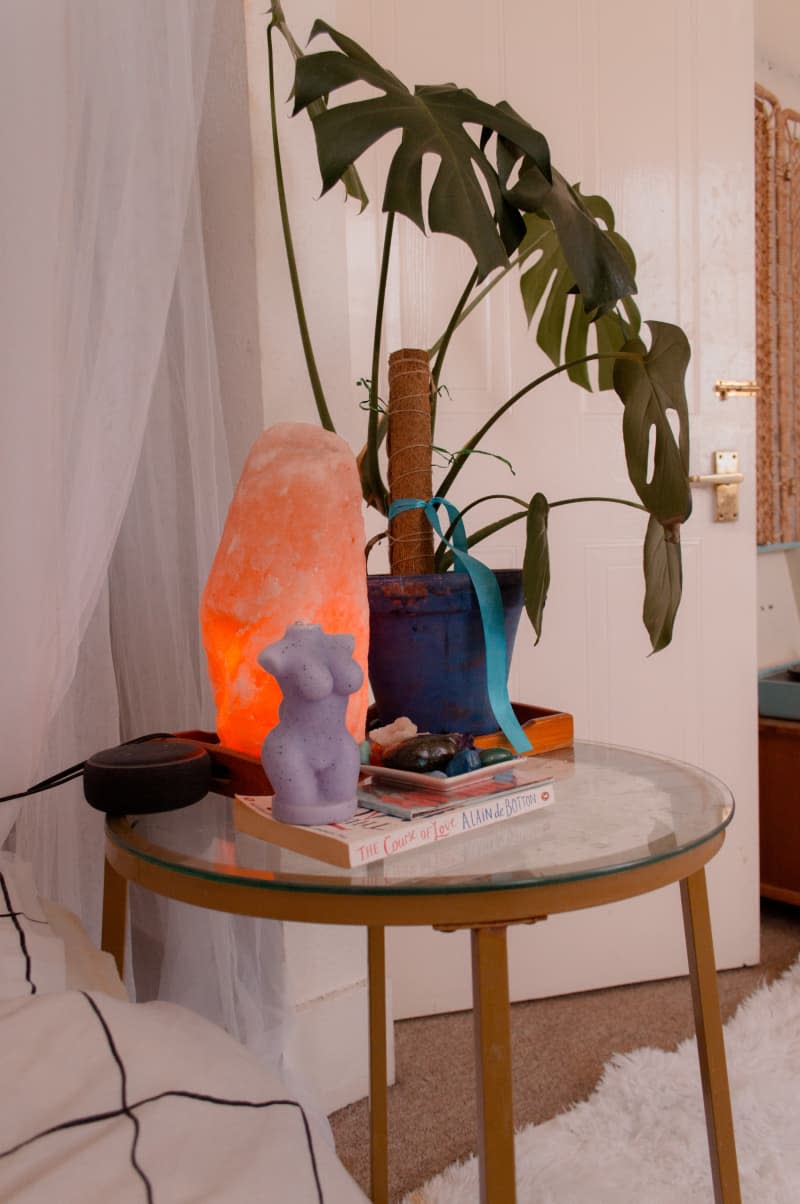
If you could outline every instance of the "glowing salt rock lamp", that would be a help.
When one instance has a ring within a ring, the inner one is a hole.
[[[363,739],[368,698],[367,661],[369,624],[361,489],[355,458],[347,443],[335,434],[310,424],[280,423],[268,429],[253,443],[229,509],[224,530],[201,601],[200,622],[217,712],[217,733],[222,744],[258,757],[265,737],[276,725],[282,693],[278,683],[259,666],[258,657],[264,648],[280,640],[289,625],[297,621],[318,624],[328,633],[353,635],[355,660],[362,670],[364,683],[348,698],[346,727],[356,741]]]

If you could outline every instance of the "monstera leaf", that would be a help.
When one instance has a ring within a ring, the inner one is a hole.
[[[552,168],[548,179],[521,146],[515,145],[504,133],[497,133],[497,162],[498,174],[505,198],[523,212],[548,218],[556,235],[565,262],[581,295],[586,313],[603,314],[613,309],[621,299],[636,292],[633,256],[624,254],[599,224],[577,189],[571,187],[560,173]],[[505,101],[497,108],[514,113]],[[480,144],[485,145],[488,134],[484,131]]]
[[[548,538],[549,505],[544,495],[538,492],[532,499],[528,509],[526,543],[523,564],[523,588],[526,611],[536,634],[537,645],[541,636],[543,614],[550,583],[550,568]]]
[[[546,138],[505,105],[489,105],[469,91],[450,84],[416,87],[414,93],[352,40],[318,19],[311,34],[327,33],[339,49],[306,55],[297,61],[294,88],[295,114],[350,83],[362,81],[383,94],[326,108],[312,116],[324,192],[331,188],[368,148],[392,131],[402,131],[402,138],[389,167],[383,203],[383,210],[402,214],[425,229],[422,177],[423,156],[432,155],[440,160],[427,201],[427,220],[430,231],[448,233],[466,242],[473,252],[480,278],[508,264],[508,255],[518,247],[526,230],[518,208],[506,196],[495,169],[481,147],[463,127],[473,123],[515,145],[548,185],[552,176]]]
[[[682,569],[680,544],[677,537],[679,526],[667,529],[655,517],[651,515],[645,539],[643,555],[645,583],[645,596],[643,610],[643,621],[650,637],[653,652],[659,651],[671,643],[675,618],[682,595]]]
[[[527,232],[519,251],[526,264],[536,256],[537,260],[520,275],[520,287],[528,322],[532,321],[546,292],[547,297],[537,329],[537,342],[554,365],[581,359],[590,353],[590,331],[594,331],[596,350],[602,354],[615,353],[629,339],[638,335],[641,321],[638,309],[630,294],[635,291],[635,258],[629,244],[615,231],[613,210],[605,199],[598,196],[583,197],[577,184],[568,191],[585,216],[578,229],[584,233],[586,248],[581,256],[577,254],[575,236],[571,242],[563,235],[564,220],[558,225],[547,217],[533,212],[524,216]],[[592,388],[587,363],[578,363],[568,368],[568,376],[575,383],[588,390]],[[613,359],[604,359],[598,364],[598,386],[601,390],[613,388]],[[610,300],[615,292],[625,312],[626,323],[614,312],[599,312]],[[608,269],[609,247],[613,250],[615,265],[620,259],[625,266],[625,275]],[[573,263],[577,261],[581,275],[579,280],[567,259],[565,247],[571,247]],[[588,233],[587,221],[594,233]]]
[[[634,339],[624,345],[621,351],[637,355],[635,359],[617,359],[614,371],[614,387],[624,405],[623,437],[629,477],[646,509],[665,527],[669,528],[684,521],[691,513],[691,497],[688,476],[689,453],[688,410],[684,386],[684,379],[690,356],[689,343],[683,331],[671,323],[647,322],[651,335],[651,346],[648,351],[640,338]],[[677,441],[669,419],[669,411],[674,411],[678,425]]]

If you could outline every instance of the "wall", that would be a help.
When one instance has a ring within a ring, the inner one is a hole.
[[[199,135],[198,154],[207,273],[214,328],[220,384],[233,480],[237,479],[249,447],[262,426],[261,375],[256,279],[255,226],[250,148],[243,12],[238,4],[218,3],[209,61],[203,117]]]
[[[355,442],[361,414],[355,407],[344,409],[342,399],[351,393],[349,364],[340,349],[349,342],[349,320],[343,288],[347,270],[344,230],[345,215],[340,196],[328,196],[316,203],[321,189],[311,127],[305,115],[290,119],[288,103],[294,64],[280,36],[275,38],[275,54],[282,157],[293,238],[306,312],[319,369],[339,433]],[[317,417],[307,375],[291,293],[276,196],[267,92],[267,55],[265,5],[245,0],[248,46],[248,69],[257,255],[258,294],[265,423],[287,420],[317,422]],[[292,0],[289,10],[291,28],[300,43],[305,43],[315,16],[335,20],[335,4],[328,0]]]
[[[778,96],[782,105],[800,111],[800,7],[785,0],[756,0],[754,8],[755,16],[755,77],[758,82]]]
[[[761,669],[797,662],[800,657],[800,549],[778,550],[760,554],[758,558],[758,661]]]
[[[755,62],[755,79],[777,97],[783,107],[790,108],[800,111],[800,69],[796,72],[779,64],[771,56],[757,51]]]

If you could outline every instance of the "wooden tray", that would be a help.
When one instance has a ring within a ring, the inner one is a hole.
[[[205,747],[212,759],[212,792],[231,797],[238,793],[258,796],[272,794],[273,790],[258,757],[242,753],[221,744],[216,734],[197,730],[175,733],[178,737],[193,740]],[[573,745],[573,715],[566,713],[516,702],[511,705],[532,745],[532,752],[525,755],[536,755]],[[500,731],[474,737],[477,748],[500,747],[511,747]]]
[[[523,703],[512,702],[514,713],[533,746],[529,756],[571,746],[574,738],[574,727],[573,716],[569,713],[556,711]],[[498,731],[474,737],[474,742],[477,748],[501,747],[512,749],[502,732]]]
[[[195,741],[205,747],[212,759],[212,779],[211,792],[231,797],[238,793],[257,796],[274,794],[274,792],[261,763],[260,758],[243,753],[221,744],[217,734],[198,730],[192,730],[176,733],[179,737]]]

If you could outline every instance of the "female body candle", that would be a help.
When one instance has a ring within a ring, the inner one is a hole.
[[[345,718],[348,697],[362,686],[364,674],[353,658],[354,638],[346,634],[327,635],[318,624],[296,622],[287,628],[284,638],[264,649],[258,658],[260,666],[275,677],[283,692],[278,725],[265,737],[261,761],[274,790],[272,817],[285,822],[310,825],[344,821],[352,817],[357,808],[356,789],[360,767],[360,747],[347,730]]]

